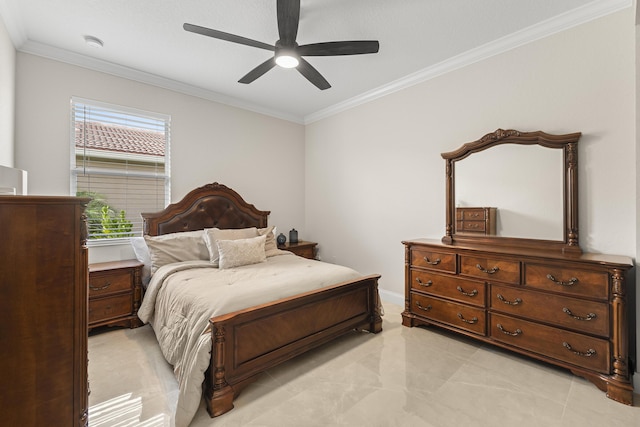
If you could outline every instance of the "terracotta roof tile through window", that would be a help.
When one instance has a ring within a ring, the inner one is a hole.
[[[165,152],[165,136],[163,132],[158,132],[111,124],[105,124],[97,122],[83,122],[77,121],[75,131],[76,139],[76,146],[90,149],[160,156],[164,156]],[[83,133],[86,127],[86,138],[83,137]]]

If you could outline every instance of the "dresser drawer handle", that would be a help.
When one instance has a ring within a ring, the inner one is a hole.
[[[578,280],[578,279],[574,277],[570,278],[569,281],[565,282],[556,279],[553,275],[549,274],[547,274],[547,278],[554,283],[561,286],[572,286],[579,281]]]
[[[425,307],[422,306],[418,300],[416,303],[419,309],[426,311],[430,311],[432,308],[432,306],[430,304]]]
[[[458,313],[457,315],[459,319],[466,323],[470,324],[474,324],[478,322],[478,318],[476,317],[474,317],[470,320],[465,319],[461,313]]]
[[[111,283],[108,283],[103,286],[99,287],[94,287],[96,286],[89,285],[89,288],[92,290],[97,290],[95,291],[102,290],[106,289],[111,286]]]
[[[521,329],[517,328],[515,332],[512,332],[505,330],[501,324],[497,324],[497,328],[503,333],[507,335],[514,336],[514,337],[522,334],[523,333]]]
[[[566,342],[563,342],[563,346],[573,353],[579,356],[586,357],[591,357],[596,355],[597,354],[596,350],[592,349],[588,349],[586,352],[582,352],[574,350],[571,345]]]
[[[589,321],[596,318],[598,316],[594,313],[588,313],[585,317],[577,316],[572,313],[570,309],[569,309],[565,307],[561,310],[567,314],[571,317],[577,320],[585,321]]]
[[[439,259],[438,257],[435,261],[431,261],[430,258],[429,258],[425,256],[423,258],[426,262],[427,263],[431,265],[438,265],[441,261],[440,257]]]
[[[499,267],[496,266],[488,270],[483,267],[479,264],[476,264],[476,268],[481,271],[488,274],[493,274],[499,271]]]
[[[433,282],[430,280],[429,279],[426,283],[422,281],[419,277],[415,278],[419,285],[426,287],[428,287],[432,286]]]
[[[478,293],[478,291],[474,289],[474,290],[470,292],[466,292],[459,286],[458,285],[456,289],[462,294],[466,296],[473,297],[477,295]]]
[[[518,298],[517,298],[513,301],[506,300],[501,294],[496,294],[497,298],[504,303],[510,305],[518,305],[522,303],[523,302],[522,299]]]

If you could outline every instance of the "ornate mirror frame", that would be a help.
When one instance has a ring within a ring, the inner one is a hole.
[[[578,164],[577,145],[581,132],[561,135],[548,134],[542,131],[526,132],[499,129],[494,132],[485,135],[479,140],[463,144],[460,148],[454,151],[440,154],[446,161],[446,232],[441,241],[446,244],[463,244],[467,243],[499,245],[537,249],[554,250],[559,250],[565,253],[582,253],[578,240]],[[469,235],[455,232],[455,163],[475,153],[486,150],[502,144],[540,145],[547,148],[563,150],[563,207],[564,212],[563,225],[564,235],[562,241],[506,237],[486,235]]]

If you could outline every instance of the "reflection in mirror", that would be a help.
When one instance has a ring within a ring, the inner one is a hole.
[[[445,161],[446,218],[445,233],[441,241],[446,244],[489,244],[499,246],[561,251],[565,253],[580,253],[578,222],[578,163],[577,146],[581,132],[561,135],[548,134],[542,131],[527,132],[498,129],[474,141],[466,143],[456,150],[440,154]],[[475,212],[490,212],[484,216],[489,219],[482,231],[479,224],[467,224],[467,220],[480,220],[477,216],[462,219],[460,213],[462,206],[493,209],[476,209]],[[494,210],[498,219],[497,227],[493,227],[491,220]]]
[[[551,240],[562,240],[564,230],[563,181],[564,171],[562,150],[535,145],[504,144],[496,146],[489,150],[478,152],[457,162],[455,166],[455,207],[496,207],[496,236]],[[455,229],[457,234],[462,233],[461,229]]]

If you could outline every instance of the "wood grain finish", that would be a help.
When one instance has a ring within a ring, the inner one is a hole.
[[[448,245],[434,240],[418,239],[405,242],[405,309],[402,314],[404,326],[436,325],[567,369],[590,380],[612,399],[629,405],[633,405],[633,387],[630,370],[627,296],[634,283],[626,281],[626,275],[634,267],[630,258],[593,254],[564,254],[559,252],[485,245]],[[423,262],[423,254],[436,255],[457,269],[443,273],[440,264],[434,265]]]
[[[315,259],[315,254],[317,243],[313,242],[303,241],[298,241],[297,243],[293,243],[287,242],[284,244],[278,246],[278,249],[285,250],[289,251],[299,256],[304,257],[310,259]]]
[[[473,233],[487,235],[496,235],[496,218],[497,208],[491,207],[456,207],[456,233]]]
[[[132,328],[139,327],[142,323],[136,315],[142,299],[141,271],[143,264],[136,260],[126,260],[111,262],[89,264],[89,329],[103,325],[114,326],[126,326]]]
[[[87,341],[87,269],[86,224],[83,213],[88,200],[70,197],[23,196],[0,196],[0,310],[0,334],[2,341],[0,348],[0,375],[3,385],[0,391],[1,425],[29,427],[50,426],[88,426]]]

